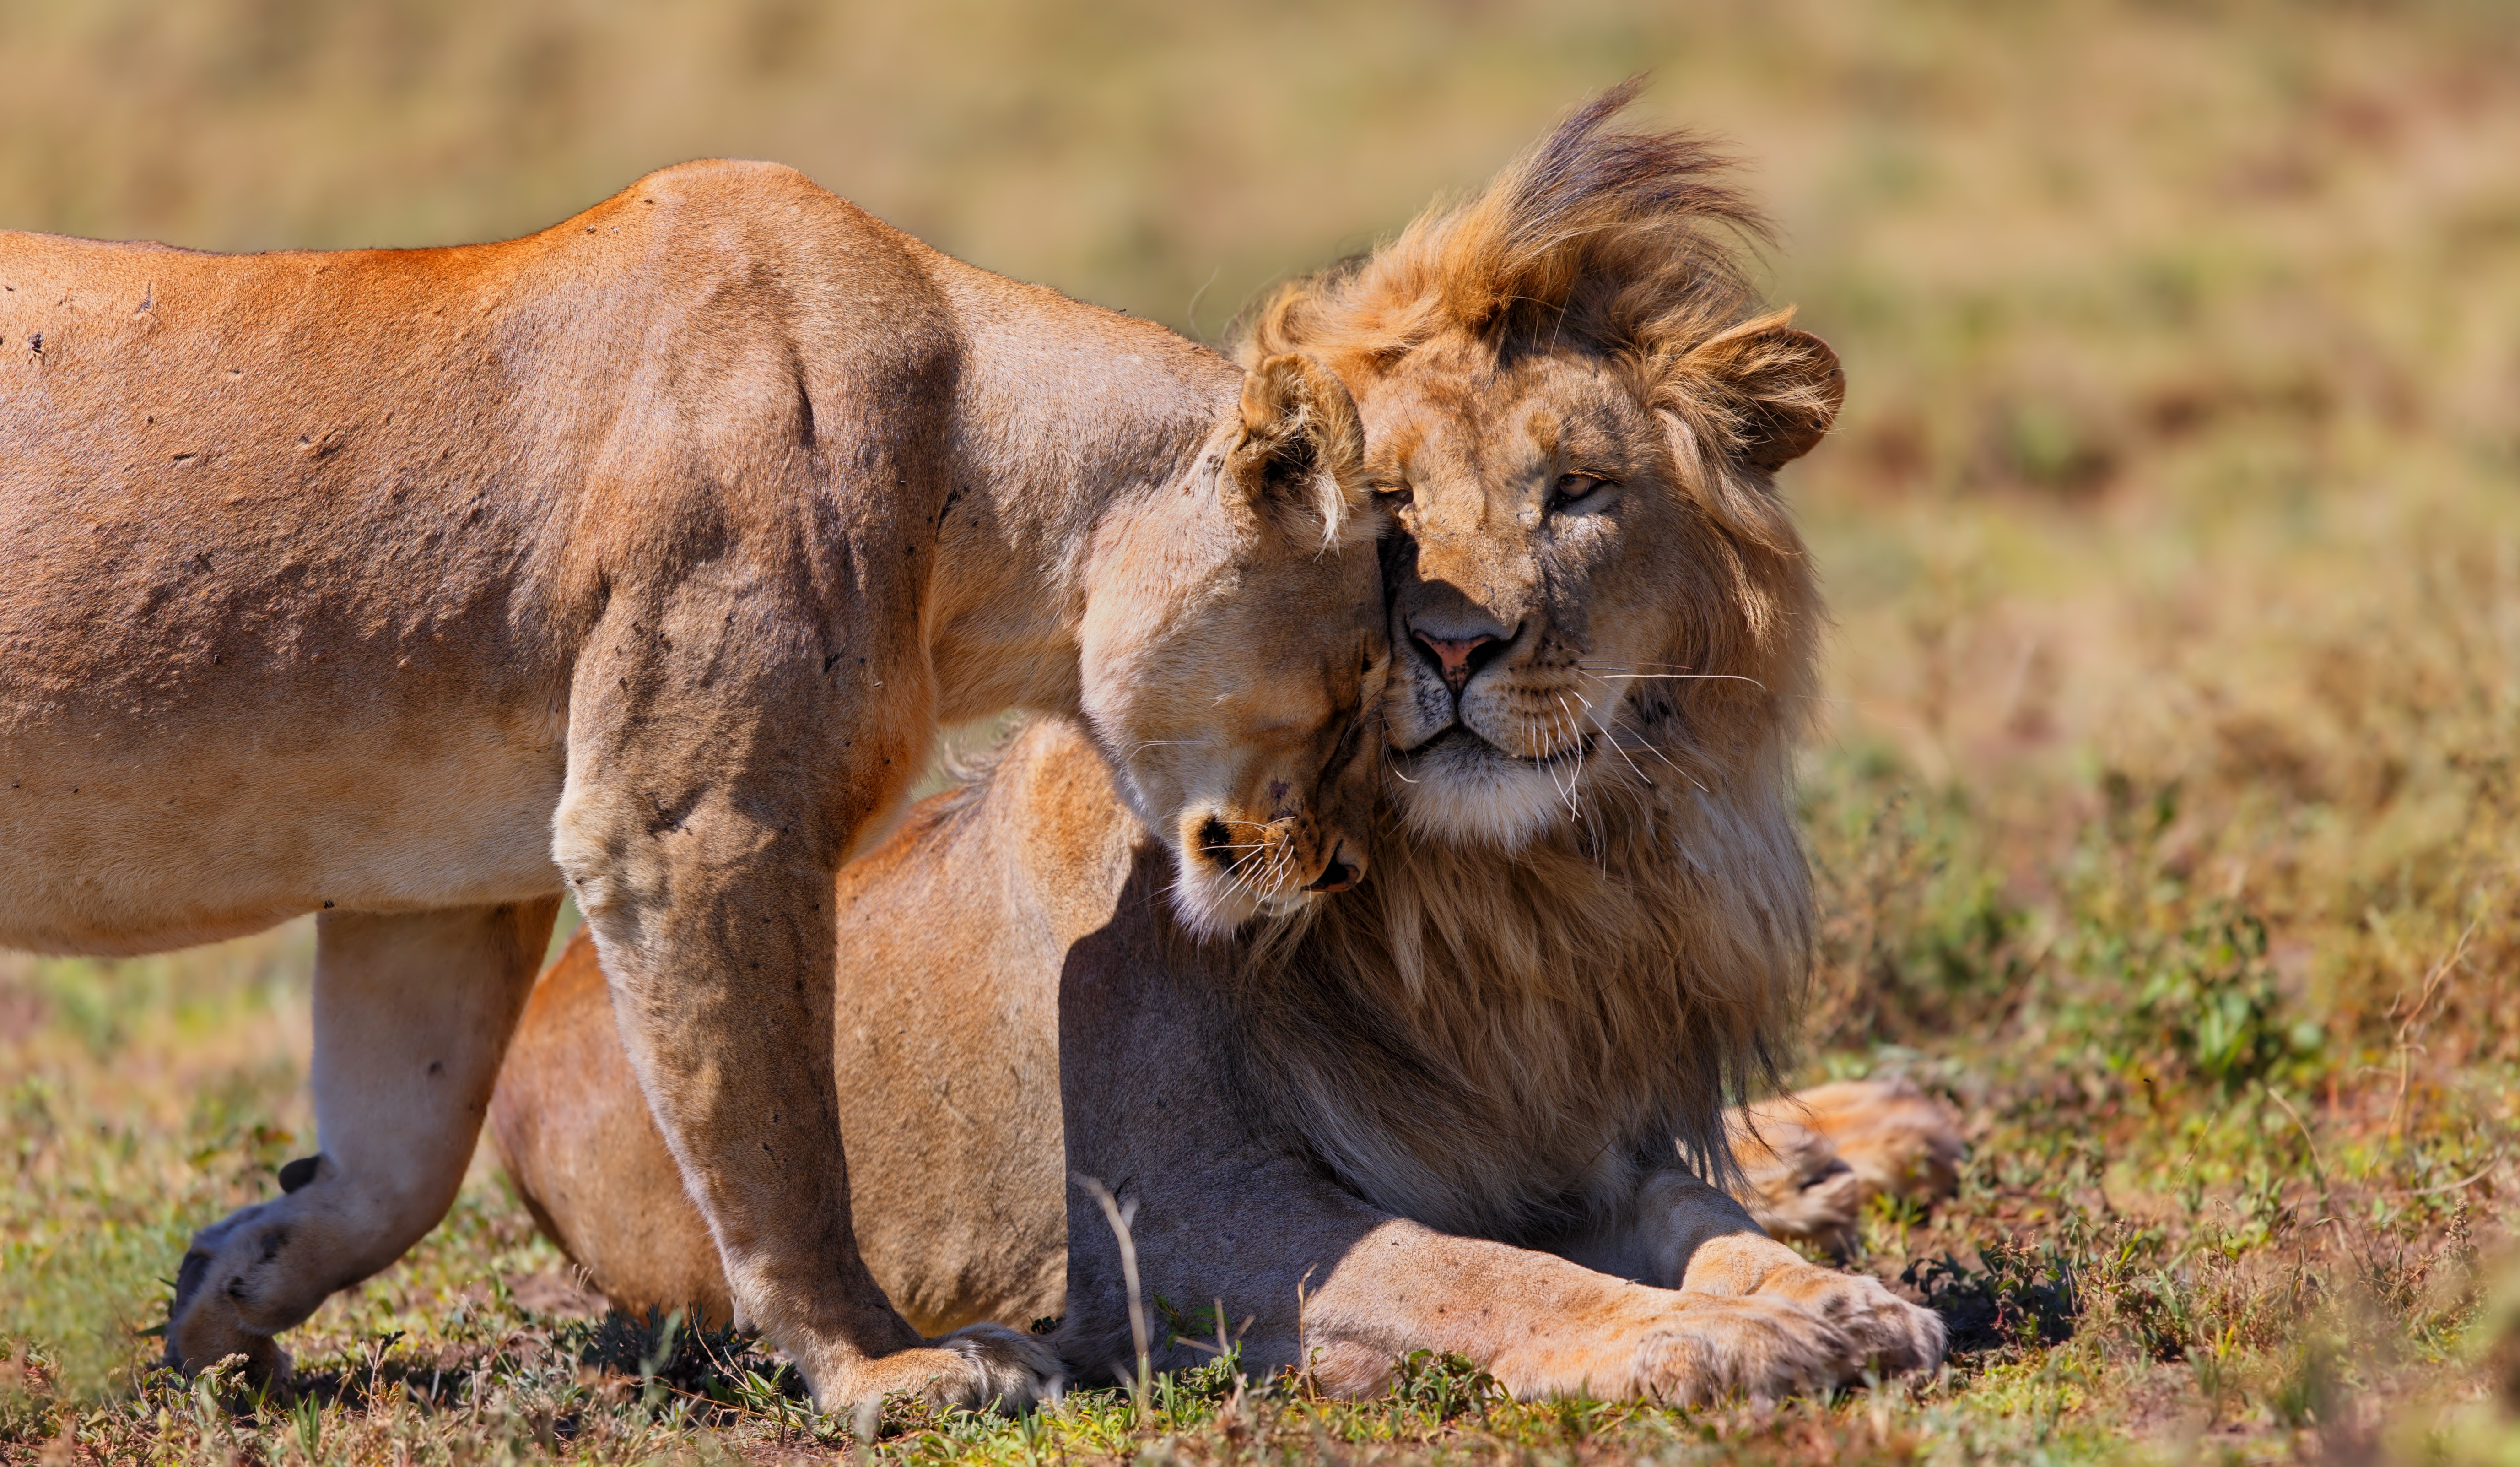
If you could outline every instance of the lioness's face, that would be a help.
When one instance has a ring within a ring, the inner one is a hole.
[[[1353,384],[1371,445],[1367,481],[1398,517],[1386,559],[1394,664],[1384,703],[1391,797],[1420,833],[1518,847],[1554,823],[1581,823],[1612,788],[1708,778],[1688,767],[1688,722],[1732,700],[1765,697],[1743,623],[1758,608],[1744,593],[1738,550],[1685,479],[1687,429],[1647,404],[1643,386],[1618,359],[1572,350],[1500,359],[1473,342],[1437,339],[1385,373]]]
[[[1349,822],[1374,744],[1372,725],[1390,660],[1375,541],[1383,523],[1363,488],[1353,408],[1336,379],[1317,365],[1280,357],[1252,372],[1241,422],[1223,429],[1187,482],[1148,504],[1096,557],[1094,589],[1082,631],[1083,709],[1125,801],[1175,854],[1175,908],[1193,931],[1220,935],[1264,912],[1283,914],[1353,885],[1365,872],[1364,843]]]
[[[1380,696],[1389,660],[1373,548],[1368,545],[1300,562],[1258,556],[1217,563],[1131,645],[1109,640],[1097,650],[1134,668],[1129,678],[1106,680],[1088,712],[1117,757],[1121,791],[1149,829],[1164,837],[1176,856],[1176,907],[1195,931],[1221,934],[1263,912],[1283,913],[1354,884],[1365,870],[1364,845],[1350,825],[1346,775],[1372,746],[1367,715]]]

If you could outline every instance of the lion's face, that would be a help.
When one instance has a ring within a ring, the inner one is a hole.
[[[1083,628],[1084,709],[1097,739],[1113,762],[1117,787],[1141,819],[1170,847],[1176,861],[1175,906],[1192,931],[1220,935],[1264,912],[1283,914],[1353,885],[1365,872],[1364,845],[1349,816],[1389,658],[1374,539],[1383,524],[1361,485],[1361,447],[1352,405],[1338,381],[1319,365],[1288,357],[1262,363],[1248,378],[1241,422],[1222,431],[1183,489],[1160,496],[1097,553],[1094,593]]]
[[[1554,823],[1580,822],[1609,789],[1713,777],[1685,767],[1689,723],[1768,700],[1757,596],[1745,593],[1742,543],[1709,508],[1707,486],[1690,481],[1701,462],[1679,416],[1658,409],[1632,363],[1593,350],[1546,351],[1505,359],[1466,336],[1428,342],[1389,371],[1354,384],[1371,444],[1368,482],[1396,513],[1400,531],[1386,556],[1394,664],[1384,702],[1391,797],[1420,834],[1518,848]]]

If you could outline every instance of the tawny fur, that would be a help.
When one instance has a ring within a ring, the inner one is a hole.
[[[1779,1391],[1939,1357],[1940,1324],[1868,1280],[1812,1267],[1710,1184],[1730,1170],[1723,1097],[1767,1071],[1807,961],[1811,898],[1787,792],[1821,612],[1806,558],[1771,476],[1823,434],[1843,389],[1828,348],[1759,306],[1710,231],[1747,217],[1687,138],[1609,131],[1622,92],[1585,111],[1469,205],[1430,216],[1360,265],[1287,288],[1248,329],[1253,357],[1296,345],[1341,372],[1365,423],[1368,479],[1399,513],[1386,560],[1394,644],[1372,879],[1357,894],[1230,946],[1194,944],[1150,901],[1144,854],[1115,865],[1108,810],[1077,831],[1047,829],[995,781],[977,808],[996,814],[933,849],[934,869],[975,930],[1020,934],[976,972],[981,1011],[1057,982],[1064,1163],[1140,1198],[1138,1252],[1153,1292],[1254,1313],[1256,1361],[1310,1359],[1334,1389],[1367,1389],[1408,1349],[1462,1350],[1524,1395],[1575,1390],[1674,1398]],[[1095,1371],[1126,1352],[1117,1256],[1090,1205],[1070,1194],[1064,1357]],[[847,889],[870,936],[851,955],[915,990],[971,947],[959,923],[901,936],[912,876]],[[956,1197],[979,1206],[1003,1145],[946,1173]],[[862,1101],[878,1112],[914,1103],[877,1071]],[[939,1039],[978,1068],[996,1036]],[[568,1079],[541,1069],[514,1082],[564,1098]],[[1057,752],[1033,746],[1016,770],[1048,767]]]
[[[319,910],[313,1089],[323,1152],[284,1170],[288,1193],[202,1229],[180,1268],[166,1354],[188,1368],[242,1351],[264,1370],[286,1368],[273,1335],[396,1258],[449,1204],[565,880],[604,952],[621,1039],[745,1315],[790,1355],[827,1405],[910,1389],[968,1403],[1028,1398],[1050,1362],[1038,1342],[993,1326],[924,1347],[864,1271],[852,1236],[827,1045],[832,870],[878,834],[925,761],[939,723],[1021,705],[1079,717],[1129,806],[1169,848],[1178,915],[1203,931],[1303,906],[1360,870],[1362,843],[1319,798],[1380,686],[1383,632],[1353,405],[1320,363],[1282,354],[1245,370],[1166,331],[959,264],[778,166],[712,161],[668,169],[541,235],[468,249],[233,256],[8,233],[0,250],[0,944],[124,954],[204,942]]]

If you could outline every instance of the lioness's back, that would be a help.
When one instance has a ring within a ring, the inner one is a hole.
[[[157,950],[248,932],[321,906],[407,909],[516,899],[558,892],[549,822],[561,792],[571,665],[605,596],[604,566],[651,562],[694,524],[724,519],[711,502],[772,444],[799,444],[823,399],[826,432],[877,442],[921,430],[901,405],[956,349],[947,304],[922,266],[933,254],[786,167],[709,161],[663,170],[556,228],[499,245],[232,255],[22,233],[0,234],[0,744],[13,785],[0,806],[0,857],[24,878],[0,885],[0,945],[104,953]],[[210,882],[186,851],[224,853]]]

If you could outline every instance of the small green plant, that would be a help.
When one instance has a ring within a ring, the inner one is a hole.
[[[289,1413],[295,1443],[304,1459],[310,1463],[317,1460],[324,1433],[323,1401],[311,1392],[300,1396]]]
[[[2130,957],[2146,972],[2133,1011],[2137,1025],[2149,1031],[2155,1052],[2166,1051],[2190,1072],[2229,1092],[2268,1077],[2289,1062],[2315,1059],[2323,1040],[2318,1026],[2289,1016],[2268,961],[2267,924],[2253,912],[2217,904],[2164,940],[2144,944]]]
[[[2171,1361],[2186,1358],[2198,1341],[2198,1321],[2194,1292],[2187,1278],[2176,1269],[2156,1268],[2120,1286],[2114,1297],[2114,1308],[2130,1329],[2138,1348],[2154,1360]]]
[[[1439,1424],[1474,1413],[1483,1419],[1491,1404],[1503,1398],[1504,1393],[1493,1376],[1462,1355],[1418,1350],[1395,1361],[1390,1391],[1394,1401],[1412,1408],[1430,1423]]]

